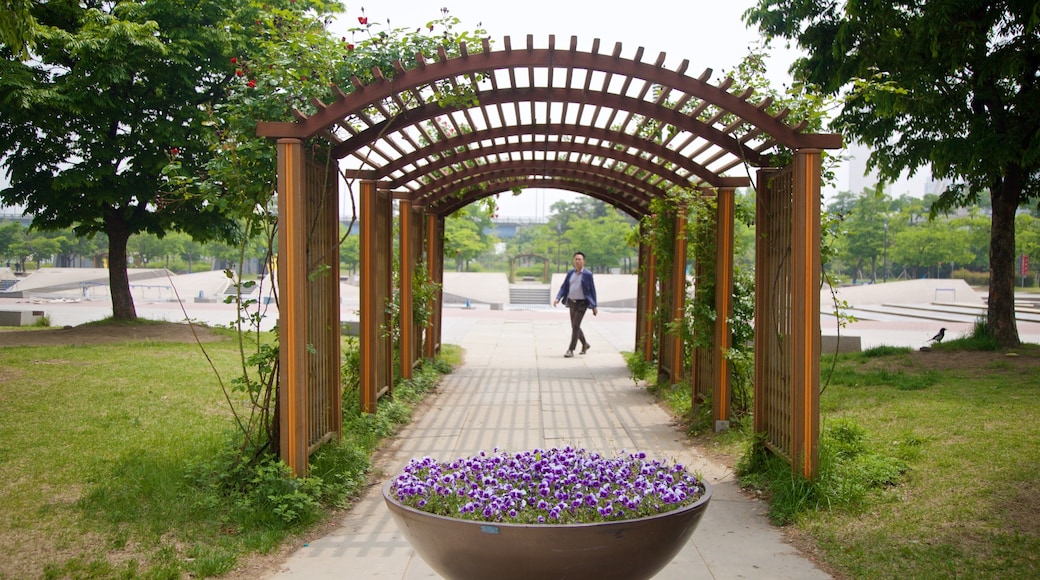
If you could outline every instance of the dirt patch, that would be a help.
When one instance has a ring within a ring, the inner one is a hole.
[[[58,328],[0,328],[0,347],[85,345],[106,344],[129,342],[210,342],[222,340],[222,336],[208,327],[183,323],[166,322],[128,325],[124,324],[95,324]]]

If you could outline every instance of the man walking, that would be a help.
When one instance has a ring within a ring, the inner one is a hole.
[[[569,309],[572,333],[568,349],[564,356],[573,357],[578,341],[583,345],[580,354],[585,355],[590,347],[581,328],[581,323],[587,309],[591,308],[594,316],[598,314],[595,286],[592,273],[585,269],[585,255],[581,252],[575,252],[573,258],[574,268],[568,272],[553,304],[554,308],[561,300]]]

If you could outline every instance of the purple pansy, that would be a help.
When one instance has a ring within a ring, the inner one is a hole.
[[[613,458],[569,446],[564,448],[538,449],[512,454],[496,450],[490,455],[482,451],[475,456],[439,463],[428,457],[411,460],[391,486],[394,496],[403,503],[426,512],[457,518],[493,522],[524,523],[587,523],[635,518],[666,512],[694,502],[703,495],[703,487],[695,476],[687,472],[683,466],[648,460],[644,452],[630,453]]]

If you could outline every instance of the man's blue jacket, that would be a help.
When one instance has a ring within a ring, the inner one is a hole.
[[[587,269],[583,269],[581,283],[583,293],[591,308],[598,308],[597,304],[596,291],[591,271]],[[572,275],[575,273],[575,269],[571,269],[566,275],[562,285],[555,299],[562,301],[565,306],[567,302],[566,297]]]

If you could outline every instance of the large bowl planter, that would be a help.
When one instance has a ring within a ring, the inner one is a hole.
[[[695,503],[658,515],[610,522],[571,524],[533,524],[487,523],[435,515],[404,505],[392,495],[392,479],[381,488],[385,501],[397,525],[413,548],[430,567],[449,580],[521,579],[526,580],[587,578],[630,580],[651,578],[674,558],[690,538],[708,505],[712,494],[711,486],[703,481],[704,493]]]

